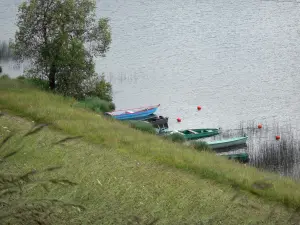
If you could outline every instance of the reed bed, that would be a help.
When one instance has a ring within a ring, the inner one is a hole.
[[[248,136],[247,147],[239,147],[224,149],[221,151],[236,152],[242,151],[248,153],[250,157],[249,165],[265,170],[278,173],[281,175],[288,176],[296,179],[300,179],[300,168],[297,166],[300,162],[300,144],[299,133],[291,124],[281,125],[280,123],[274,122],[271,124],[263,123],[263,127],[259,130],[257,121],[248,121],[244,122],[240,122],[238,128],[234,129],[221,130],[221,134],[210,138],[210,140],[218,140],[241,136],[245,134]],[[280,136],[279,141],[274,137]]]

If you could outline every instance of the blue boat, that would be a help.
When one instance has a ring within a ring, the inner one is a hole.
[[[105,114],[114,117],[115,119],[122,120],[137,120],[145,118],[150,115],[156,112],[160,104],[159,104],[155,106],[139,107],[141,108],[130,109],[118,110],[110,112],[106,112]]]

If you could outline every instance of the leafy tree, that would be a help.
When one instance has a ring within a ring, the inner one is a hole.
[[[112,102],[112,87],[111,83],[107,82],[105,79],[105,77],[103,73],[100,77],[101,78],[97,78],[95,82],[93,84],[94,86],[89,93],[90,96],[95,96],[103,100],[110,102]]]
[[[93,57],[100,56],[104,57],[109,48],[111,41],[111,34],[108,18],[102,18],[97,21],[95,18],[96,0],[29,0],[19,5],[17,25],[18,29],[15,36],[15,43],[10,43],[14,50],[14,54],[17,56],[19,61],[29,60],[31,64],[31,69],[27,71],[27,75],[49,80],[49,89],[55,90],[62,94],[82,98],[85,94],[83,84],[96,77],[95,68]]]

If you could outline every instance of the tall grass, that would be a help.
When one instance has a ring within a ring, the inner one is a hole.
[[[116,108],[115,107],[114,103],[110,102],[108,102],[97,97],[87,97],[83,100],[81,100],[76,104],[73,106],[89,109],[95,112],[99,113],[103,113],[112,111]]]
[[[156,130],[151,123],[147,123],[143,121],[133,120],[128,120],[130,121],[125,121],[125,123],[129,124],[131,128],[132,128],[145,132],[153,134],[156,134]]]
[[[40,198],[28,198],[23,195],[39,190],[41,187],[46,193],[50,191],[52,185],[60,185],[61,188],[69,188],[78,184],[67,179],[47,178],[54,171],[61,169],[63,166],[52,166],[39,171],[34,169],[25,173],[20,171],[19,174],[6,173],[0,172],[0,224],[12,224],[16,225],[27,224],[42,224],[46,225],[55,224],[68,224],[68,216],[73,216],[74,209],[85,210],[83,206],[53,198],[47,198],[46,195]],[[11,133],[3,137],[0,143],[0,169],[9,166],[9,159],[18,154],[22,154],[22,147],[15,149],[9,149],[10,141],[15,135]],[[36,135],[45,125],[38,125],[24,135],[21,140],[14,139],[13,142],[21,142],[29,136]]]
[[[213,151],[211,147],[205,142],[203,141],[199,141],[199,140],[197,141],[191,141],[190,146],[198,151],[207,151],[211,152]]]

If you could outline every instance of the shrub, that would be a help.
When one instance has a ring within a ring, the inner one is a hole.
[[[129,121],[125,121],[131,125],[129,126],[135,129],[150,133],[154,134],[156,133],[156,129],[152,126],[152,124],[142,121],[138,121],[133,120]]]
[[[92,79],[88,82],[90,82],[87,86],[87,95],[90,96],[94,96],[109,102],[112,102],[113,99],[112,94],[112,87],[111,83],[105,80],[105,77],[103,73],[101,76],[94,79]]]
[[[10,79],[8,75],[6,74],[2,74],[4,75],[0,75],[0,79]]]
[[[27,83],[31,84],[36,87],[42,90],[49,90],[49,84],[47,80],[45,80],[38,78],[26,78],[24,79]]]
[[[198,151],[212,151],[211,147],[205,142],[201,141],[192,141],[191,143],[191,147],[192,147]]]
[[[27,78],[25,76],[21,75],[16,78],[19,80],[25,80]]]
[[[80,101],[76,104],[76,106],[84,108],[87,108],[98,113],[102,113],[111,111],[115,110],[115,106],[114,103],[103,100],[97,97],[86,97],[84,100]]]
[[[183,135],[178,133],[174,133],[166,136],[164,136],[167,140],[171,140],[173,142],[181,143],[185,142],[185,139]]]

